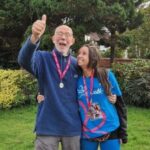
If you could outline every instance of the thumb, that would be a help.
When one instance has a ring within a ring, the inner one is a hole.
[[[46,24],[47,17],[44,13],[44,15],[42,15],[42,21]]]

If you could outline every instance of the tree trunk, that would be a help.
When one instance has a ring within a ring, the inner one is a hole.
[[[110,58],[110,63],[112,64],[114,62],[115,54],[115,45],[111,45],[111,49]]]

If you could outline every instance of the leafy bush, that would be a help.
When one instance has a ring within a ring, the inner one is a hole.
[[[4,70],[0,69],[0,104],[0,108],[10,108],[26,104],[29,104],[35,101],[35,94],[37,90],[36,80],[34,80],[32,76],[26,72],[22,70]]]
[[[115,57],[118,58],[123,58],[124,56],[124,50],[118,49],[116,49],[115,52]],[[109,58],[110,57],[110,53],[111,53],[110,49],[105,50],[107,51],[101,51],[102,58],[103,57],[108,57]]]
[[[122,89],[123,94],[126,102],[129,104],[130,104],[143,107],[150,107],[150,60],[133,60],[132,63],[126,64],[113,64],[113,70],[115,73]]]
[[[130,79],[128,84],[126,88],[126,97],[127,101],[129,104],[133,104],[137,106],[150,107],[150,77],[149,73],[144,73],[140,76],[142,77],[138,77],[135,79]]]

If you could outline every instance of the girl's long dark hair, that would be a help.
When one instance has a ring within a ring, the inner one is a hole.
[[[89,62],[88,67],[94,69],[95,71],[94,77],[95,76],[96,76],[102,85],[105,91],[106,95],[111,95],[111,89],[110,91],[111,86],[108,79],[108,70],[105,68],[100,67],[100,54],[98,50],[97,46],[96,46],[92,44],[86,44],[81,47],[85,47],[84,46],[88,48],[89,52]]]

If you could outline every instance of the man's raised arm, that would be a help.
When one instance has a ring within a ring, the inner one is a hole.
[[[32,33],[31,35],[27,40],[21,49],[18,56],[18,62],[20,65],[21,66],[28,71],[33,74],[34,74],[34,72],[32,68],[32,64],[34,63],[34,53],[37,48],[38,48],[39,44],[39,42],[38,42],[43,34],[44,34],[46,26],[46,15],[43,15],[41,20],[37,20],[33,23],[32,28]]]

